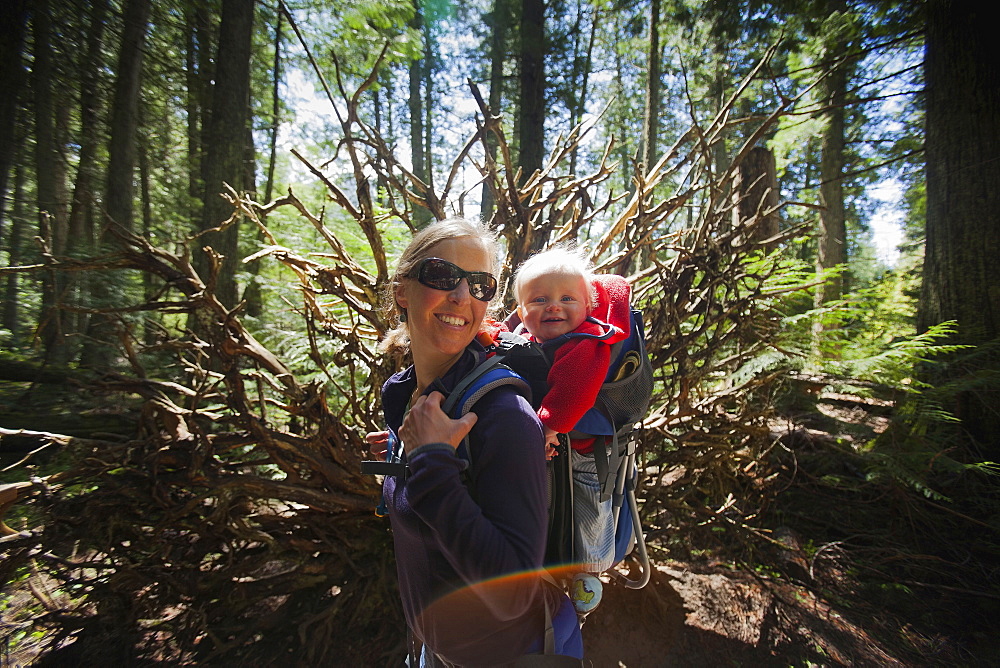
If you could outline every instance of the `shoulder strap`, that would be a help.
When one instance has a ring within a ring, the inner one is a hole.
[[[512,385],[524,396],[530,401],[531,393],[529,385],[517,374],[509,368],[501,364],[502,358],[496,355],[487,359],[472,370],[456,385],[442,404],[442,410],[454,419],[461,417],[470,411],[473,405],[489,391],[503,385]]]
[[[615,327],[589,315],[586,320],[591,323],[598,325],[602,330],[600,334],[594,334],[583,332],[568,332],[541,344],[542,348],[548,351],[557,347],[570,340],[580,338],[588,338],[600,341],[604,341],[616,335],[616,331]]]
[[[527,382],[509,368],[501,364],[501,358],[496,355],[487,359],[472,370],[456,385],[442,404],[442,410],[455,420],[468,413],[478,400],[495,388],[506,385],[514,386],[530,403],[531,389]],[[466,436],[458,452],[462,456],[472,465],[472,453]]]

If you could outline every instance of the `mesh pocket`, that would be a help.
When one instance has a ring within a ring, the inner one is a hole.
[[[653,372],[644,342],[640,337],[638,353],[638,366],[624,377],[603,384],[598,399],[607,415],[618,427],[639,421],[645,414],[650,403],[653,387]]]

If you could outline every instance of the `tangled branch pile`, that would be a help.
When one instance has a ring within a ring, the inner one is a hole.
[[[230,192],[234,216],[256,223],[269,245],[250,260],[281,262],[298,280],[302,300],[297,309],[317,377],[309,382],[254,337],[238,307],[229,310],[213,293],[219,257],[213,253],[209,276],[196,273],[186,243],[173,253],[118,230],[119,251],[84,263],[52,258],[48,269],[149,272],[164,286],[156,300],[120,310],[189,314],[190,330],[162,333],[152,345],[122,327],[119,348],[132,373],[105,375],[93,390],[138,395],[143,401],[137,432],[116,440],[66,439],[72,466],[35,484],[44,526],[9,543],[7,572],[31,559],[71,597],[38,621],[77,641],[70,648],[81,656],[132,661],[151,658],[218,663],[371,664],[402,653],[403,634],[387,523],[371,514],[379,492],[376,481],[359,475],[363,433],[381,424],[378,388],[406,360],[386,359],[376,352],[377,338],[394,324],[379,308],[394,250],[385,233],[395,225],[415,229],[414,210],[426,209],[438,218],[460,211],[466,193],[456,193],[461,163],[474,162],[497,205],[491,223],[506,242],[505,276],[534,250],[592,232],[588,249],[602,270],[629,275],[648,325],[649,345],[658,382],[654,407],[640,434],[646,466],[643,495],[652,535],[707,512],[719,521],[739,522],[747,510],[721,502],[747,487],[747,472],[767,444],[767,403],[755,400],[771,378],[753,363],[772,347],[780,296],[793,288],[771,248],[797,231],[760,233],[776,210],[761,203],[739,216],[741,188],[732,184],[743,159],[780,111],[752,135],[725,174],[711,174],[708,148],[726,130],[724,113],[708,127],[694,127],[655,165],[636,174],[633,192],[614,196],[605,183],[617,168],[605,157],[586,176],[564,174],[565,159],[586,133],[577,130],[558,144],[543,171],[518,175],[498,118],[481,102],[481,121],[440,190],[414,177],[356,112],[363,88],[341,101],[342,149],[352,168],[352,191],[306,162],[368,242],[370,255],[352,254],[324,221],[292,193],[264,205]],[[322,255],[281,247],[267,227],[267,215],[282,207],[296,211],[330,246]],[[155,380],[146,360],[168,352],[175,362]],[[373,174],[380,187],[378,199],[372,193]],[[492,160],[487,139],[500,149]],[[718,503],[720,512],[706,511],[706,503]]]

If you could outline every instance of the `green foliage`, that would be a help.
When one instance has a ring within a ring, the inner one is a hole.
[[[829,365],[845,377],[881,382],[902,390],[923,387],[922,383],[913,377],[920,366],[937,356],[950,354],[967,348],[967,346],[936,343],[940,340],[948,338],[955,330],[953,321],[934,326],[925,332],[908,337],[896,337],[884,347],[877,341],[868,351],[859,346],[851,346],[860,353],[850,359],[840,361],[836,360],[830,361]],[[863,355],[871,349],[871,355]]]
[[[960,420],[949,409],[959,394],[970,392],[995,393],[1000,386],[1000,374],[986,366],[977,365],[976,360],[990,356],[990,346],[974,347],[949,343],[956,330],[954,322],[940,323],[919,334],[895,336],[888,343],[882,340],[892,328],[882,319],[883,331],[874,326],[845,341],[843,358],[825,361],[824,368],[843,380],[833,389],[869,397],[873,388],[890,388],[896,408],[890,427],[862,447],[865,480],[873,485],[900,484],[932,500],[946,502],[952,500],[942,489],[962,477],[996,478],[1000,472],[1000,466],[990,461],[971,461],[966,458]],[[935,365],[965,365],[974,371],[952,381],[936,385],[921,380]],[[837,315],[849,314],[860,306],[856,304],[848,309],[842,309]]]

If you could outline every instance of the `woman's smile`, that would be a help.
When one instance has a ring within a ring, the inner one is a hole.
[[[464,327],[468,321],[464,318],[458,316],[447,314],[437,314],[437,318],[446,324],[455,326],[460,327]]]

